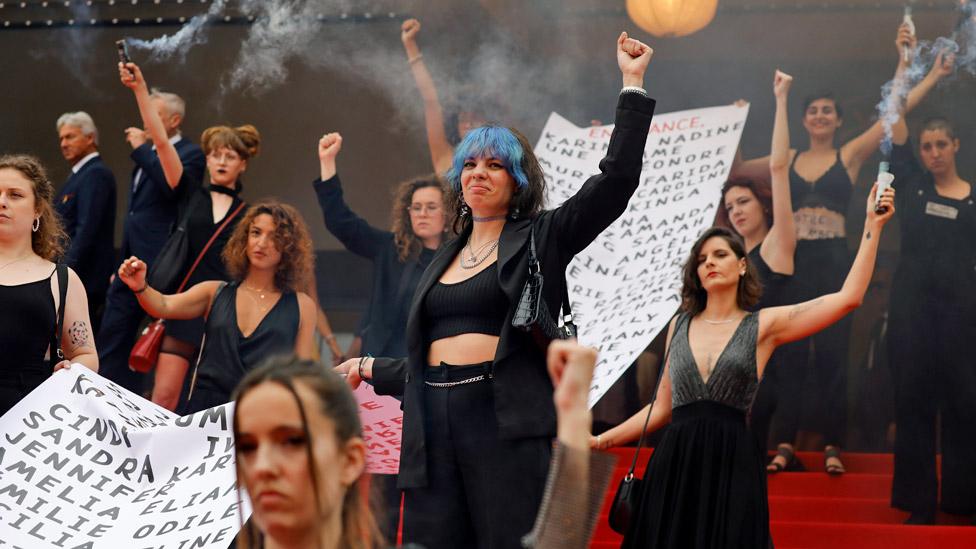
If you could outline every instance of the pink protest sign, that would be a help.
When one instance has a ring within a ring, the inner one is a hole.
[[[377,474],[397,474],[399,467],[402,426],[402,413],[399,401],[393,397],[377,395],[371,386],[363,382],[354,393],[358,403],[367,451],[367,472]]]

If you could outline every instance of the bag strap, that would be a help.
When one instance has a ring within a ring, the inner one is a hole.
[[[187,403],[192,396],[195,389],[198,371],[206,343],[206,326],[204,331],[198,351],[198,355],[192,372],[190,385],[187,397]],[[214,294],[207,316],[212,312],[212,308],[221,292],[229,283],[224,282],[219,285]]]
[[[65,359],[61,345],[66,305],[68,278],[68,269],[66,264],[59,262],[56,266],[56,271],[59,293],[59,300],[55,330],[50,342],[49,356],[52,369],[59,361]]]
[[[190,279],[190,278],[197,267],[218,236],[226,227],[238,214],[243,209],[246,204],[242,201],[234,211],[228,215],[218,229],[212,235],[188,271],[175,293],[181,293]]]
[[[678,331],[682,318],[680,315],[675,325],[675,329],[672,335],[672,342],[669,342],[657,379],[650,403],[649,408],[639,439],[630,468],[624,478],[629,480],[633,478],[640,450],[642,448],[653,406],[656,401],[657,392],[661,381],[663,377],[665,368],[667,367],[668,361],[673,344],[673,336]]]
[[[541,271],[541,266],[538,259],[536,248],[534,235],[535,229],[535,223],[533,222],[530,230],[529,263],[529,271],[530,275],[534,274]],[[571,305],[568,293],[568,284],[564,284],[561,307],[562,317],[564,324],[572,322],[572,314]]]

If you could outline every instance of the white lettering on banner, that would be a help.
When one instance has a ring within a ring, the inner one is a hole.
[[[251,516],[245,493],[237,491],[232,424],[233,402],[182,418],[122,388],[77,363],[69,369],[58,371],[0,419],[0,548],[116,549],[122,547],[140,547],[186,549],[193,547],[230,546],[243,520]]]
[[[358,405],[367,452],[367,472],[375,474],[398,474],[399,466],[403,416],[400,406],[400,401],[390,396],[377,395],[372,387],[366,383],[362,383],[354,392]]]
[[[599,348],[600,356],[588,398],[591,408],[666,325],[680,304],[681,268],[696,238],[713,220],[722,184],[727,178],[748,112],[748,107],[726,106],[655,115],[645,147],[640,184],[625,213],[570,263],[566,273],[572,307],[581,343]],[[599,172],[598,163],[608,149],[613,126],[579,128],[557,114],[552,112],[535,150],[547,176],[547,204],[551,209],[575,194],[589,176]]]

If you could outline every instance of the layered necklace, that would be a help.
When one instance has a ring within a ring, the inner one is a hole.
[[[271,308],[270,302],[266,302],[264,301],[272,289],[265,289],[253,288],[245,283],[241,285],[248,291],[244,293],[249,297],[262,314],[266,312]]]
[[[460,253],[460,267],[463,269],[472,269],[477,267],[483,263],[488,259],[498,246],[499,242],[498,238],[490,240],[481,245],[477,250],[472,250],[470,238]]]

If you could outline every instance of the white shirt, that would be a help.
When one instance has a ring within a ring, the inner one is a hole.
[[[73,165],[71,169],[74,174],[77,174],[80,170],[87,162],[96,157],[101,156],[97,151],[91,153],[87,155],[83,158]]]

